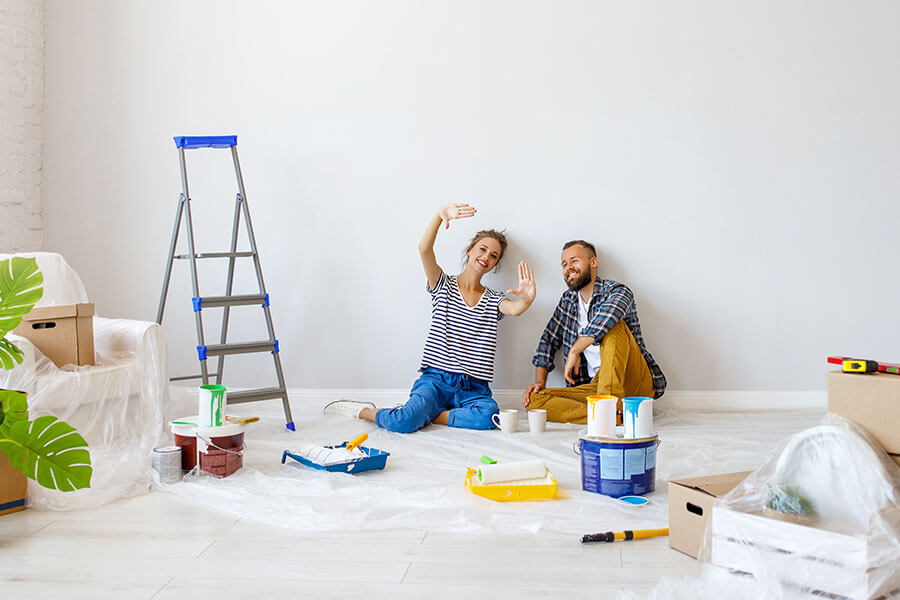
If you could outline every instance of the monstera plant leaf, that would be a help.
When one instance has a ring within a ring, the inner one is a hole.
[[[14,368],[16,364],[21,364],[23,360],[24,355],[22,351],[8,340],[4,339],[0,339],[0,368],[8,370]]]
[[[34,305],[43,295],[43,277],[38,268],[36,258],[13,257],[0,262],[0,365],[5,369],[11,369],[17,364],[21,364],[23,353],[10,342],[4,339],[6,334],[17,327],[24,316],[30,312]]]
[[[26,393],[12,390],[0,389],[0,438],[7,437],[13,424],[20,421],[27,421],[29,417],[28,410]]]
[[[89,487],[93,471],[86,441],[73,427],[53,416],[43,416],[31,421],[18,421],[9,428],[8,435],[4,434],[0,438],[0,448],[14,466],[20,469],[27,476],[46,488],[67,491]]]

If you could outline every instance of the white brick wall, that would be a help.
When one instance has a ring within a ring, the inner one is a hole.
[[[43,134],[42,127],[44,43],[44,15],[43,0],[0,0],[0,252],[41,249],[43,242],[42,170],[42,154]]]

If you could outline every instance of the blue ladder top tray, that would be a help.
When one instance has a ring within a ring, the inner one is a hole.
[[[305,457],[292,453],[286,449],[283,453],[281,463],[285,463],[288,457],[308,467],[329,472],[340,472],[354,474],[367,471],[385,469],[387,458],[391,453],[382,450],[361,446],[357,447],[367,455],[350,461],[328,465],[323,465],[312,461]],[[347,441],[339,445],[323,447],[336,449],[346,447]]]

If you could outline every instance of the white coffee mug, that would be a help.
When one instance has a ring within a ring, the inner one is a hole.
[[[512,433],[517,431],[518,415],[518,410],[514,409],[505,409],[496,414],[492,415],[491,419],[495,426],[499,427],[503,433]]]
[[[528,410],[528,416],[529,428],[532,433],[539,433],[545,431],[547,416],[546,410],[539,409]]]

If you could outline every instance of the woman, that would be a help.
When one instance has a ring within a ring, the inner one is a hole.
[[[491,417],[499,411],[488,384],[492,379],[497,336],[497,324],[503,315],[517,316],[525,312],[535,298],[536,290],[532,271],[524,261],[518,265],[519,288],[506,291],[520,298],[511,301],[503,293],[484,287],[481,278],[498,265],[508,245],[505,235],[494,230],[479,231],[467,246],[465,267],[460,275],[446,275],[436,261],[433,246],[441,224],[448,229],[452,220],[473,217],[477,210],[467,204],[448,204],[441,207],[429,223],[419,244],[419,250],[432,302],[432,317],[420,366],[421,375],[413,385],[406,405],[388,409],[376,409],[373,404],[346,400],[335,401],[325,407],[325,414],[365,419],[391,431],[406,433],[420,429],[429,423],[472,429],[493,429]]]

